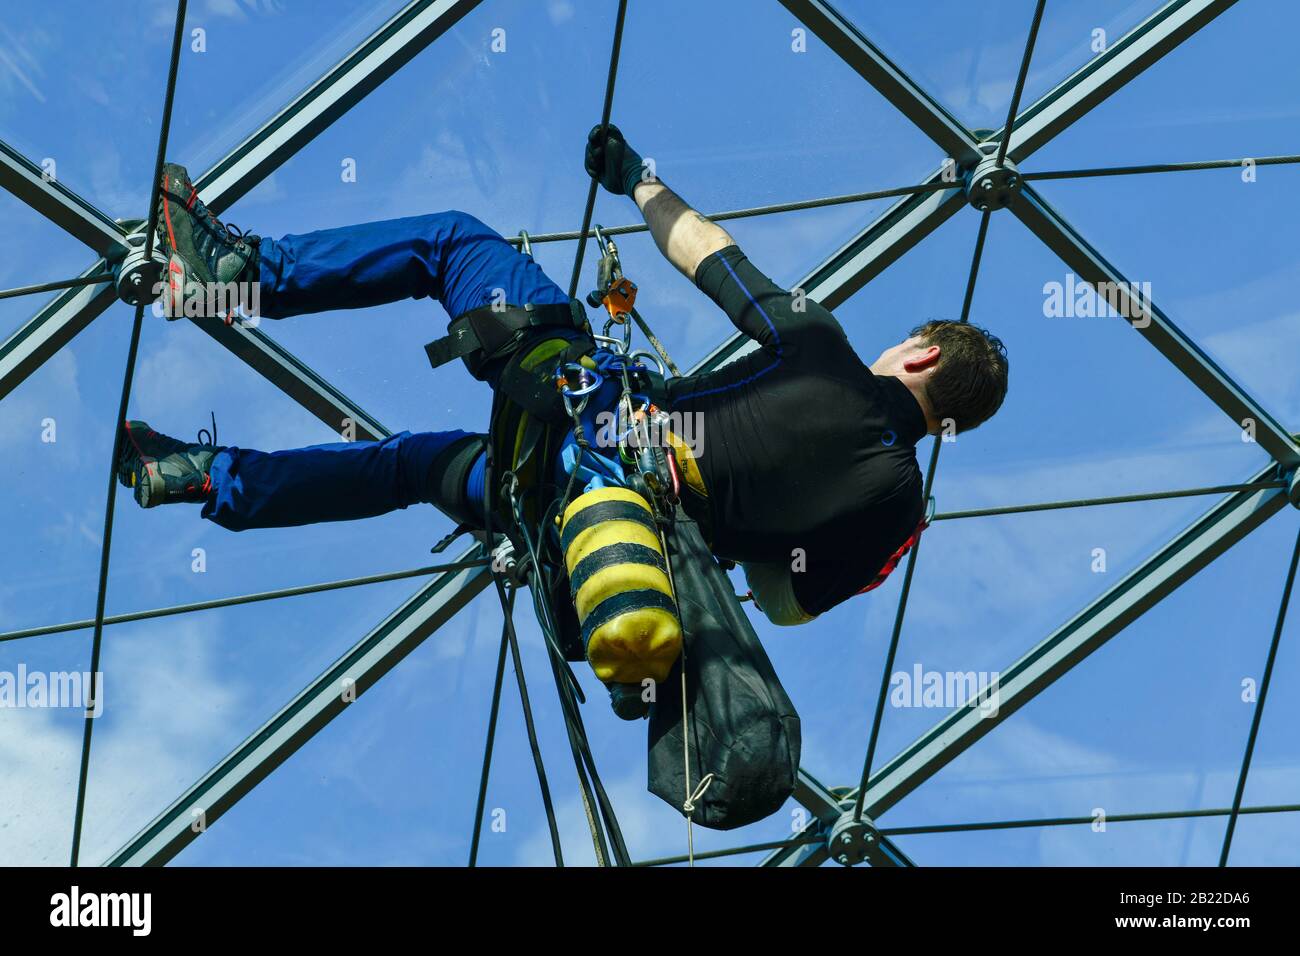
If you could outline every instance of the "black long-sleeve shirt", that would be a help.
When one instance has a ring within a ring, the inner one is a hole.
[[[816,615],[854,595],[872,579],[915,529],[923,514],[922,479],[913,447],[928,431],[923,412],[909,390],[894,377],[874,375],[854,352],[836,318],[820,304],[777,287],[733,245],[703,260],[694,281],[759,348],[710,373],[671,379],[668,384],[668,405],[673,413],[695,414],[697,460],[708,495],[704,502],[687,494],[685,504],[710,532],[715,554],[739,562],[787,562],[791,567],[795,598],[806,613]]]

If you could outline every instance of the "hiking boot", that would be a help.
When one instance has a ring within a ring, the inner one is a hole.
[[[258,236],[246,235],[237,227],[223,223],[203,204],[184,166],[169,163],[164,166],[157,219],[157,243],[168,257],[167,288],[162,299],[166,318],[173,320],[183,317],[220,317],[229,325],[240,306],[249,304],[249,290],[258,277]]]
[[[222,449],[214,444],[211,435],[209,443],[187,443],[155,431],[143,421],[126,421],[123,426],[123,435],[117,473],[119,481],[123,486],[132,488],[137,502],[144,509],[163,504],[186,502],[196,503],[205,501],[211,491],[210,469],[213,458]]]

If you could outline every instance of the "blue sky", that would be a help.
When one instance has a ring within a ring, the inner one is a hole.
[[[449,208],[465,208],[508,234],[577,228],[587,187],[579,152],[600,107],[615,4],[610,0],[488,0],[225,214],[243,228],[266,236]],[[888,812],[885,826],[1227,806],[1251,717],[1240,682],[1260,676],[1298,521],[1285,510]],[[792,53],[793,18],[776,0],[631,0],[613,116],[669,183],[705,212],[919,182],[943,156],[816,39]],[[1043,317],[1043,283],[1065,280],[1066,267],[1006,212],[994,215],[970,318],[1002,335],[1011,354],[1011,395],[995,420],[943,449],[934,491],[940,511],[1240,481],[1267,464],[1265,453],[1119,319]],[[495,597],[485,593],[182,853],[178,864],[462,864],[466,859],[500,625]],[[104,859],[417,588],[402,582],[106,629],[106,713],[97,726],[86,817],[85,859]],[[1150,282],[1156,303],[1288,428],[1300,428],[1295,238],[1300,206],[1294,167],[1269,167],[1247,185],[1234,170],[1042,184],[1041,193],[1132,280]],[[1210,498],[945,522],[928,533],[915,578],[897,669],[1001,671],[1202,513]],[[54,159],[60,180],[115,218],[145,214],[174,6],[160,0],[105,4],[60,0],[12,10],[0,27],[0,138],[37,162]],[[132,311],[115,305],[0,405],[0,631],[93,616],[107,456]],[[1293,46],[1300,10],[1284,0],[1244,0],[1035,155],[1026,170],[1294,153],[1297,122]],[[354,523],[230,535],[182,507],[143,513],[122,497],[115,531],[108,613],[420,566],[450,523],[428,507]],[[169,157],[201,173],[401,5],[393,1],[194,0],[188,24],[206,31],[207,52],[182,55]],[[417,302],[268,323],[264,329],[394,431],[482,426],[489,396],[456,365],[430,373],[421,348],[446,322],[438,306]],[[754,622],[804,720],[804,767],[829,786],[857,783],[901,576],[795,631]],[[1002,125],[1033,2],[898,4],[841,0],[842,10],[956,116],[973,128]],[[332,440],[328,429],[187,323],[146,325],[131,414],[186,437],[216,414],[222,441],[269,449]],[[0,711],[0,863],[66,861],[82,725],[74,711]],[[899,842],[921,864],[1212,864],[1224,824],[1203,820],[910,837]],[[958,316],[978,219],[962,212],[836,310],[854,345],[868,359],[926,318]],[[595,679],[586,673],[588,731],[635,858],[685,852],[681,817],[645,792],[645,733],[606,712]],[[487,807],[506,811],[506,832],[484,834],[482,862],[546,865],[550,852],[516,697],[506,693]],[[791,286],[887,205],[872,203],[734,222],[728,227],[758,266]],[[685,366],[730,332],[725,318],[638,235],[620,243],[646,316]],[[1159,5],[1151,0],[1048,4],[1023,102],[1031,102],[1089,59],[1094,28],[1116,38]],[[1295,614],[1279,654],[1246,804],[1292,803],[1300,791]],[[73,276],[91,261],[86,249],[6,193],[0,197],[0,287]],[[570,860],[591,859],[557,705],[548,692],[540,635],[521,614],[525,661]],[[85,670],[91,635],[79,632],[0,644],[0,670]],[[1294,865],[1300,817],[1246,817],[1234,841],[1234,862]],[[887,708],[877,766],[944,716],[940,708]],[[774,839],[790,832],[790,812],[735,833],[695,832],[700,850]],[[40,304],[32,298],[0,301],[0,336],[16,330]],[[539,246],[537,260],[563,282],[571,267],[574,243]],[[628,200],[601,195],[595,220],[610,225],[636,221]],[[40,441],[44,418],[57,421],[57,442]],[[206,550],[207,572],[191,571],[192,549]],[[506,51],[490,51],[495,28],[505,29]],[[1105,573],[1092,571],[1094,548],[1107,552]],[[340,180],[344,161],[355,160],[357,182]]]

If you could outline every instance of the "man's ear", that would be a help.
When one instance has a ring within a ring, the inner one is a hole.
[[[941,355],[941,349],[936,343],[925,348],[909,354],[903,363],[904,370],[910,373],[922,372],[932,368],[938,363]]]

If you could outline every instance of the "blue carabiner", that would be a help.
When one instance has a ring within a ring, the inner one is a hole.
[[[555,378],[560,391],[566,398],[575,399],[591,394],[601,387],[603,380],[599,373],[578,363],[565,363],[557,368]],[[568,384],[568,376],[564,373],[571,369],[576,370],[578,379],[587,383],[577,388],[570,388]]]

